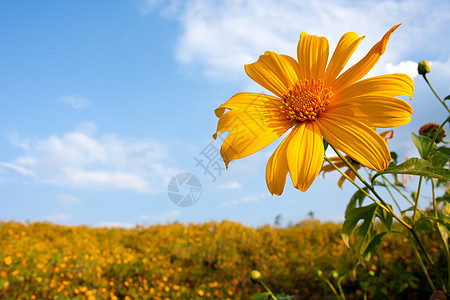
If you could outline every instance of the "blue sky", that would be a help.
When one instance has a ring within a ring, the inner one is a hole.
[[[228,171],[215,172],[215,182],[195,161],[208,146],[220,147],[220,143],[211,139],[217,123],[213,110],[238,91],[265,92],[246,76],[242,65],[254,62],[266,49],[294,56],[301,31],[328,37],[331,52],[341,35],[350,30],[366,36],[348,66],[355,64],[392,25],[404,23],[391,37],[386,53],[369,76],[386,73],[403,72],[413,76],[416,83],[415,94],[411,104],[414,109],[413,122],[395,131],[395,139],[389,142],[390,149],[398,152],[401,159],[417,155],[410,142],[410,134],[426,122],[441,122],[445,114],[416,73],[416,62],[426,59],[432,62],[432,72],[429,76],[441,96],[449,95],[450,69],[450,21],[448,1],[433,1],[431,5],[420,1],[320,1],[277,1],[132,0],[126,1],[40,1],[0,1],[0,221],[47,221],[69,225],[84,224],[95,226],[166,223],[170,221],[193,222],[228,219],[254,225],[272,222],[281,213],[284,224],[301,220],[311,211],[322,220],[342,221],[347,200],[355,189],[347,182],[341,191],[336,184],[338,176],[330,173],[325,180],[319,177],[306,193],[293,189],[289,178],[283,196],[270,196],[265,184],[264,173],[267,161],[278,142],[247,158],[231,163]],[[189,207],[178,207],[168,199],[167,186],[171,178],[182,172],[193,173],[202,183],[202,194],[198,202]]]

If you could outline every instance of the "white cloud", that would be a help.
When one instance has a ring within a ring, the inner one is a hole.
[[[255,61],[264,51],[269,50],[294,56],[299,35],[303,31],[313,34],[325,36],[330,40],[330,51],[332,51],[341,35],[350,30],[366,36],[355,56],[360,58],[393,25],[404,22],[391,39],[387,52],[375,72],[385,72],[385,64],[398,65],[404,60],[414,58],[418,55],[429,54],[444,60],[448,58],[448,49],[450,42],[447,38],[450,33],[450,3],[444,0],[434,1],[432,5],[421,0],[401,0],[397,1],[385,0],[354,1],[348,0],[339,1],[325,0],[318,2],[314,0],[299,1],[295,0],[280,1],[264,0],[235,0],[213,1],[204,0],[168,1],[148,0],[141,6],[147,8],[146,12],[157,9],[165,17],[178,20],[183,31],[178,39],[176,57],[181,63],[201,66],[206,75],[219,79],[244,78],[243,65]],[[352,58],[348,64],[356,63],[356,58]]]
[[[408,75],[412,78],[414,78],[419,75],[417,70],[418,64],[418,62],[410,61],[403,61],[398,64],[395,65],[391,63],[387,63],[386,66],[386,72],[389,73],[403,73]]]
[[[59,102],[66,104],[70,106],[75,109],[78,109],[86,107],[91,105],[90,101],[87,99],[79,96],[73,95],[67,95],[59,98]]]
[[[0,163],[0,167],[10,169],[22,175],[27,176],[34,177],[35,175],[35,173],[31,170],[23,166],[14,164],[15,163],[1,162]]]
[[[225,189],[230,190],[241,189],[242,187],[242,185],[240,183],[236,182],[230,182],[217,186],[218,189]]]
[[[66,194],[61,194],[57,196],[59,197],[58,198],[61,203],[68,204],[77,204],[81,203],[81,200],[76,197],[72,195]]]
[[[25,176],[33,177],[38,181],[56,185],[98,189],[119,190],[129,190],[142,193],[153,193],[163,191],[172,176],[179,171],[173,166],[173,161],[166,146],[159,142],[148,140],[133,141],[125,140],[115,135],[99,135],[95,133],[95,126],[91,124],[85,124],[82,128],[59,136],[53,135],[46,138],[34,140],[28,143],[28,149],[24,149],[25,154],[10,162],[0,162],[0,167],[11,169]]]

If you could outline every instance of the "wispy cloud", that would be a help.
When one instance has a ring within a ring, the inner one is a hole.
[[[395,38],[390,41],[390,46],[375,72],[385,72],[385,64],[398,65],[404,60],[417,57],[417,53],[425,51],[435,57],[447,59],[450,42],[447,38],[450,33],[450,2],[443,0],[434,1],[433,5],[419,0],[401,0],[397,1],[383,0],[355,1],[347,0],[339,1],[325,0],[318,2],[314,0],[297,1],[291,0],[281,2],[269,0],[227,0],[223,1],[191,0],[182,1],[176,0],[166,1],[148,0],[143,2],[140,12],[144,14],[152,10],[159,10],[164,17],[178,20],[182,28],[177,44],[176,57],[180,62],[200,67],[206,75],[215,78],[241,78],[243,74],[243,65],[253,62],[267,50],[295,56],[296,45],[301,31],[326,36],[330,42],[330,49],[333,49],[341,35],[349,31],[368,36],[361,44],[354,58],[349,61],[349,65],[353,63],[367,51],[393,25],[403,22],[403,26],[395,33]]]
[[[220,185],[217,186],[218,189],[223,189],[230,190],[241,189],[242,187],[242,185],[240,183],[236,182],[230,182]]]
[[[65,96],[59,97],[59,102],[69,105],[73,108],[75,109],[79,109],[91,105],[91,102],[87,99],[79,96],[73,95],[69,95]]]
[[[74,196],[69,194],[59,194],[58,197],[59,201],[64,204],[77,204],[81,203],[81,200]]]
[[[59,136],[54,135],[41,139],[36,139],[28,143],[28,149],[23,147],[25,154],[9,162],[0,162],[0,167],[13,170],[25,176],[31,177],[40,182],[57,185],[106,190],[129,190],[142,193],[152,193],[164,191],[171,177],[179,171],[174,167],[174,162],[168,153],[168,148],[160,142],[151,140],[129,141],[112,134],[106,135],[97,135],[93,124]]]

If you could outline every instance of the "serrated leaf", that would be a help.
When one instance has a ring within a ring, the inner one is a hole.
[[[270,295],[268,292],[263,292],[265,293],[260,293],[254,294],[252,295],[251,300],[267,300]]]
[[[437,150],[437,146],[429,137],[423,136],[419,136],[413,133],[412,134],[412,139],[414,144],[415,144],[418,151],[422,159],[427,159],[428,157],[429,152],[431,143],[434,143],[431,147],[431,151]]]
[[[377,173],[373,176],[372,181],[373,182],[375,178],[383,174],[406,174],[423,176],[431,178],[435,178],[445,180],[450,180],[450,171],[447,169],[436,167],[429,162],[423,159],[417,158],[412,158],[399,165],[387,168],[383,171]]]

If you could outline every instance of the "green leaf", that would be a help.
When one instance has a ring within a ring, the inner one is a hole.
[[[440,223],[445,226],[447,230],[450,230],[450,222],[449,217],[448,217],[441,213],[439,213],[438,216],[439,216],[438,218],[431,216],[421,218],[419,221],[430,220]]]
[[[447,155],[437,151],[436,151],[432,153],[431,160],[432,165],[436,167],[444,167],[448,161],[449,159],[449,157]]]
[[[375,248],[375,247],[379,245],[382,239],[382,237],[388,232],[383,232],[375,235],[370,242],[364,252],[364,257],[367,261],[370,258],[371,254]]]
[[[350,247],[349,242],[349,237],[355,230],[355,243],[362,242],[366,239],[368,234],[369,236],[373,228],[373,221],[375,217],[378,206],[375,203],[364,207],[352,208],[347,211],[345,215],[345,219],[342,230],[342,237],[347,247]],[[357,227],[357,225],[360,220],[365,220],[361,225]]]
[[[443,146],[440,147],[436,150],[443,154],[445,154],[450,160],[450,148]]]
[[[437,202],[438,203],[442,201],[449,203],[450,203],[450,192],[447,190],[443,196],[436,198]]]
[[[329,143],[324,139],[323,138],[324,151],[326,151],[329,145]]]
[[[251,300],[267,300],[270,295],[268,292],[263,292],[265,293],[260,293],[254,294],[252,295]]]
[[[445,100],[449,100],[450,99],[450,95],[449,95],[445,97],[444,100],[445,102]]]
[[[376,177],[385,174],[406,174],[423,176],[431,178],[435,178],[445,180],[450,180],[450,170],[433,166],[430,162],[419,158],[412,158],[399,165],[387,168],[383,171],[377,173],[372,177],[372,183]]]
[[[396,152],[390,152],[392,160],[393,160],[394,164],[398,164],[397,163],[398,156]]]
[[[365,199],[366,195],[365,193],[358,189],[351,198],[347,206],[346,210],[345,215],[347,215],[347,212],[356,207],[358,201],[358,204],[359,208],[362,204],[364,199]],[[367,193],[368,192],[368,188],[364,186],[363,191],[364,189]]]
[[[421,158],[426,159],[428,158],[428,151],[430,150],[430,146],[432,142],[432,141],[429,137],[423,136],[419,136],[413,133],[412,134],[412,139],[418,150],[421,157]],[[431,151],[437,150],[437,145],[433,141],[433,145],[431,147]]]

